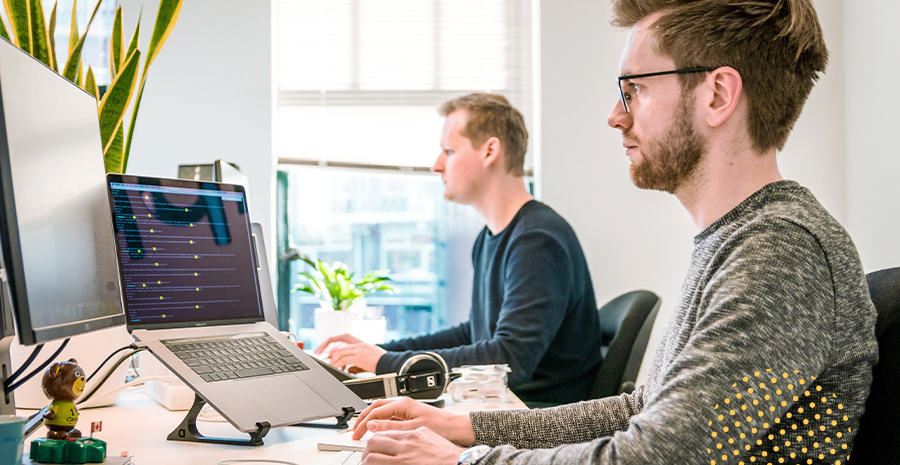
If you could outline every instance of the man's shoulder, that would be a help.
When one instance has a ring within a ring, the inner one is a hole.
[[[549,206],[537,200],[532,200],[525,204],[520,211],[520,217],[513,229],[514,234],[520,234],[531,231],[546,231],[552,233],[556,232],[567,233],[574,233],[572,227],[562,216]]]

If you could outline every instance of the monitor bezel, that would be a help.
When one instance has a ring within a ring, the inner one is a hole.
[[[111,211],[115,216],[115,207],[111,184],[114,183],[152,185],[158,185],[162,187],[168,187],[207,190],[216,190],[240,193],[243,198],[247,221],[247,232],[251,248],[253,239],[249,208],[249,204],[244,187],[240,185],[207,181],[199,181],[180,179],[107,173],[107,190]],[[128,317],[128,310],[124,295],[124,270],[120,251],[116,243],[116,249],[120,286],[123,291],[123,306],[126,329],[130,332],[139,329],[146,330],[185,328],[230,325],[265,321],[265,314],[261,295],[259,278],[256,271],[258,267],[258,259],[254,253],[250,253],[253,269],[253,277],[256,294],[257,303],[260,313],[258,317],[173,323],[169,322],[161,324],[132,322]],[[118,234],[115,218],[113,221],[114,235]]]
[[[89,332],[125,324],[124,309],[120,306],[121,313],[96,318],[40,328],[33,328],[31,318],[31,314],[27,296],[27,284],[25,280],[19,228],[12,182],[11,163],[2,86],[0,84],[0,197],[0,228],[6,229],[6,234],[1,234],[3,265],[10,295],[10,300],[14,308],[9,309],[13,315],[19,340],[22,345],[32,345],[70,337]],[[93,96],[57,73],[35,58],[15,47],[19,51],[58,76],[62,80],[82,92],[87,97],[96,100]]]

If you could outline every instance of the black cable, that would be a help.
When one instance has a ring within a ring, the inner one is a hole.
[[[34,360],[43,348],[45,344],[40,344],[35,347],[30,355],[23,363],[18,370],[11,374],[4,382],[4,387],[11,385],[19,375],[21,375]]]
[[[130,349],[137,349],[138,346],[133,343],[132,344],[122,347],[118,349],[112,353],[105,359],[85,381],[86,383],[90,381],[111,358],[116,354],[124,350]]]
[[[134,350],[116,362],[116,364],[112,366],[112,368],[106,372],[105,376],[94,386],[93,390],[84,397],[79,399],[77,403],[81,403],[85,402],[90,399],[111,376],[118,366],[139,352],[147,350],[149,348],[143,347]]]
[[[68,345],[69,340],[67,337],[55,352],[37,368],[31,372],[22,379],[9,386],[4,386],[4,390],[5,394],[8,394],[23,384],[42,371],[54,361],[54,360],[63,350]]]

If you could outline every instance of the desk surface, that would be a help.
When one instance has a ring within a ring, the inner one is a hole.
[[[166,437],[184,418],[186,411],[170,411],[158,404],[143,392],[141,387],[123,392],[115,405],[103,408],[81,409],[78,426],[84,435],[88,437],[91,421],[102,421],[102,431],[94,436],[107,442],[107,455],[118,456],[124,451],[132,455],[135,465],[160,464],[168,465],[195,464],[207,464],[214,465],[224,460],[237,459],[279,459],[306,465],[327,464],[336,453],[317,451],[318,441],[338,434],[340,430],[303,427],[282,427],[272,429],[264,439],[265,445],[257,447],[235,446],[167,441]],[[458,413],[463,413],[475,410],[491,410],[528,408],[514,395],[510,392],[506,403],[481,404],[477,403],[464,403],[456,404],[447,396],[445,409]],[[246,437],[225,421],[209,421],[202,419],[209,410],[211,419],[220,418],[212,409],[206,409],[197,423],[201,433],[207,436],[241,438]],[[47,429],[41,428],[26,440],[26,455],[30,441],[45,435]],[[30,415],[33,411],[23,411],[19,414]]]

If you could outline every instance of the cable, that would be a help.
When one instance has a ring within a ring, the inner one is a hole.
[[[287,461],[283,460],[271,459],[231,459],[218,462],[218,465],[246,464],[249,463],[269,463],[273,464],[294,465],[299,465],[295,462]]]
[[[11,385],[19,375],[21,375],[34,360],[43,348],[44,344],[43,343],[36,346],[33,350],[29,357],[24,361],[20,368],[9,376],[4,382],[4,387]]]
[[[122,351],[130,348],[132,349],[136,349],[139,347],[133,343],[126,346],[120,348],[115,351],[108,356],[95,370],[86,380],[86,383],[90,381],[100,370],[114,355]]]
[[[31,372],[22,379],[9,386],[4,386],[4,391],[6,395],[12,392],[17,388],[42,371],[46,367],[50,365],[53,361],[63,350],[67,345],[70,339],[66,338],[57,350],[37,368]]]
[[[108,370],[103,378],[96,384],[91,392],[86,394],[81,400],[80,402],[84,402],[91,398],[99,389],[110,377],[117,367],[127,360],[136,353],[147,350],[149,348],[143,347],[134,350],[119,360]]]

